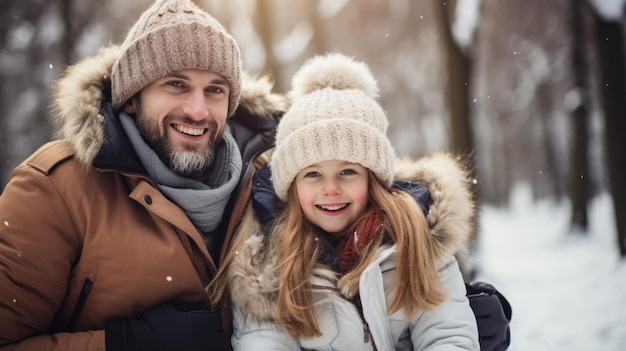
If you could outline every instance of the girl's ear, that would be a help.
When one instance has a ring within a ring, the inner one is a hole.
[[[124,105],[122,110],[128,114],[135,114],[136,112],[136,106],[135,97],[133,97],[127,101]]]

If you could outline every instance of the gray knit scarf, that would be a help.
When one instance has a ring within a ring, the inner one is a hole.
[[[207,181],[203,182],[181,176],[172,171],[158,156],[150,146],[141,137],[134,121],[128,114],[120,112],[120,121],[134,148],[142,164],[166,197],[182,208],[196,227],[205,237],[205,243],[210,244],[212,238],[206,236],[216,229],[222,218],[225,207],[232,193],[238,182],[242,168],[242,159],[237,145],[227,125],[224,134],[224,142],[216,148],[214,161],[208,171]]]

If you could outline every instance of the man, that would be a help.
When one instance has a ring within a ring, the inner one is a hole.
[[[62,140],[47,143],[16,168],[0,200],[0,349],[23,350],[213,350],[227,345],[218,306],[209,306],[205,288],[215,274],[222,248],[226,246],[249,198],[252,175],[262,164],[261,154],[272,146],[276,121],[285,109],[284,98],[270,93],[271,85],[265,80],[242,83],[240,55],[236,42],[215,19],[187,0],[157,0],[130,30],[121,47],[111,46],[71,67],[57,85],[55,97],[56,119],[61,125]]]

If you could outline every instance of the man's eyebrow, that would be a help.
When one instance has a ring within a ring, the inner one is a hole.
[[[163,79],[174,78],[185,80],[191,80],[191,78],[186,74],[178,72],[172,72],[163,77]],[[222,85],[226,86],[230,86],[230,85],[226,79],[220,77],[218,78],[214,78],[208,83],[213,84]]]
[[[213,79],[209,82],[212,84],[218,85],[222,85],[227,87],[231,87],[230,86],[229,82],[225,79],[221,78],[215,78],[217,79]]]
[[[162,77],[166,79],[169,78],[176,78],[185,80],[189,80],[190,78],[189,76],[179,72],[172,72]]]

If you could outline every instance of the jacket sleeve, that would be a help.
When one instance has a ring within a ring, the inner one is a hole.
[[[9,183],[0,196],[0,287],[0,349],[25,350],[104,350],[104,331],[48,334],[56,315],[65,297],[73,263],[80,253],[81,241],[77,234],[70,214],[52,179],[43,172],[24,164],[16,168]]]
[[[269,321],[258,321],[242,313],[236,306],[233,310],[233,333],[231,341],[233,350],[238,351],[252,350],[259,351],[300,351],[299,342],[283,328],[276,324]]]
[[[456,350],[479,351],[478,331],[475,316],[467,299],[465,285],[456,259],[453,257],[439,267],[440,278],[448,295],[447,299],[433,310],[424,312],[413,320],[410,327],[412,342],[415,350],[427,350],[431,351],[444,350]]]

